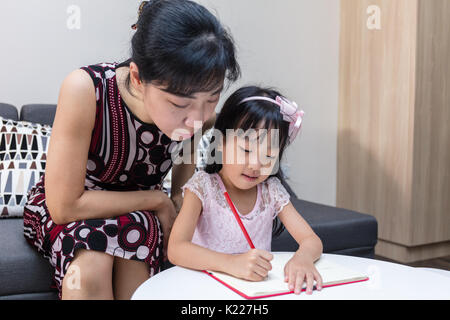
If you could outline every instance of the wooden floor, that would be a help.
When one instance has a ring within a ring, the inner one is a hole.
[[[421,267],[434,268],[446,270],[450,271],[450,256],[446,256],[446,257],[437,258],[428,260],[421,261],[405,264],[403,265],[406,265],[414,267]],[[380,260],[397,263],[399,263],[399,262],[379,256],[375,255],[374,259]]]

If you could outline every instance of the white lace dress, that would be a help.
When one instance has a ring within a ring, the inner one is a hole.
[[[233,254],[247,252],[250,248],[225,198],[224,193],[226,191],[222,181],[218,174],[209,174],[202,170],[198,170],[183,187],[183,197],[186,188],[193,192],[202,202],[202,209],[196,229],[193,236],[192,242],[215,251]],[[238,212],[245,227],[256,248],[271,251],[272,227],[273,221],[284,206],[288,204],[290,196],[277,177],[270,177],[265,181],[257,185],[257,199],[254,208],[250,213],[243,215]]]

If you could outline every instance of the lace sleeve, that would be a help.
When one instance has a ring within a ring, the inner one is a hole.
[[[281,211],[290,201],[290,196],[289,194],[282,184],[279,179],[275,177],[271,177],[268,181],[269,183],[268,187],[271,200],[271,203],[274,209],[274,214],[273,218],[275,219],[276,217]]]
[[[182,195],[184,199],[185,189],[187,188],[192,192],[199,198],[202,203],[203,208],[205,205],[206,193],[205,186],[207,183],[206,179],[209,179],[208,174],[201,170],[197,170],[193,175],[185,184],[181,189],[182,189]]]

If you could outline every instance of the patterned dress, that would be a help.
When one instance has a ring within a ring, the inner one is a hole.
[[[129,191],[158,189],[163,191],[162,184],[164,178],[172,166],[171,153],[177,149],[179,142],[173,141],[154,125],[144,123],[132,114],[120,96],[116,80],[117,63],[101,63],[80,68],[87,72],[94,82],[96,97],[96,118],[90,145],[85,182],[85,190]],[[76,250],[80,248],[104,252],[113,256],[145,262],[149,268],[149,276],[153,275],[159,271],[162,257],[162,234],[159,222],[152,211],[135,211],[110,219],[97,219],[73,222],[66,225],[56,225],[52,220],[46,205],[46,198],[44,185],[45,175],[28,193],[28,199],[24,212],[24,234],[27,241],[33,246],[47,259],[55,269],[52,287],[57,288],[61,299],[62,281]]]

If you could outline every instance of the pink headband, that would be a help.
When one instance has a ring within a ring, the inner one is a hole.
[[[262,100],[272,102],[280,107],[280,111],[283,116],[283,120],[289,122],[289,139],[291,143],[294,140],[301,128],[302,123],[302,119],[304,115],[304,110],[298,110],[298,105],[292,101],[292,102],[283,97],[277,96],[275,100],[267,97],[259,96],[254,96],[242,100],[239,104],[249,101],[258,100]]]

